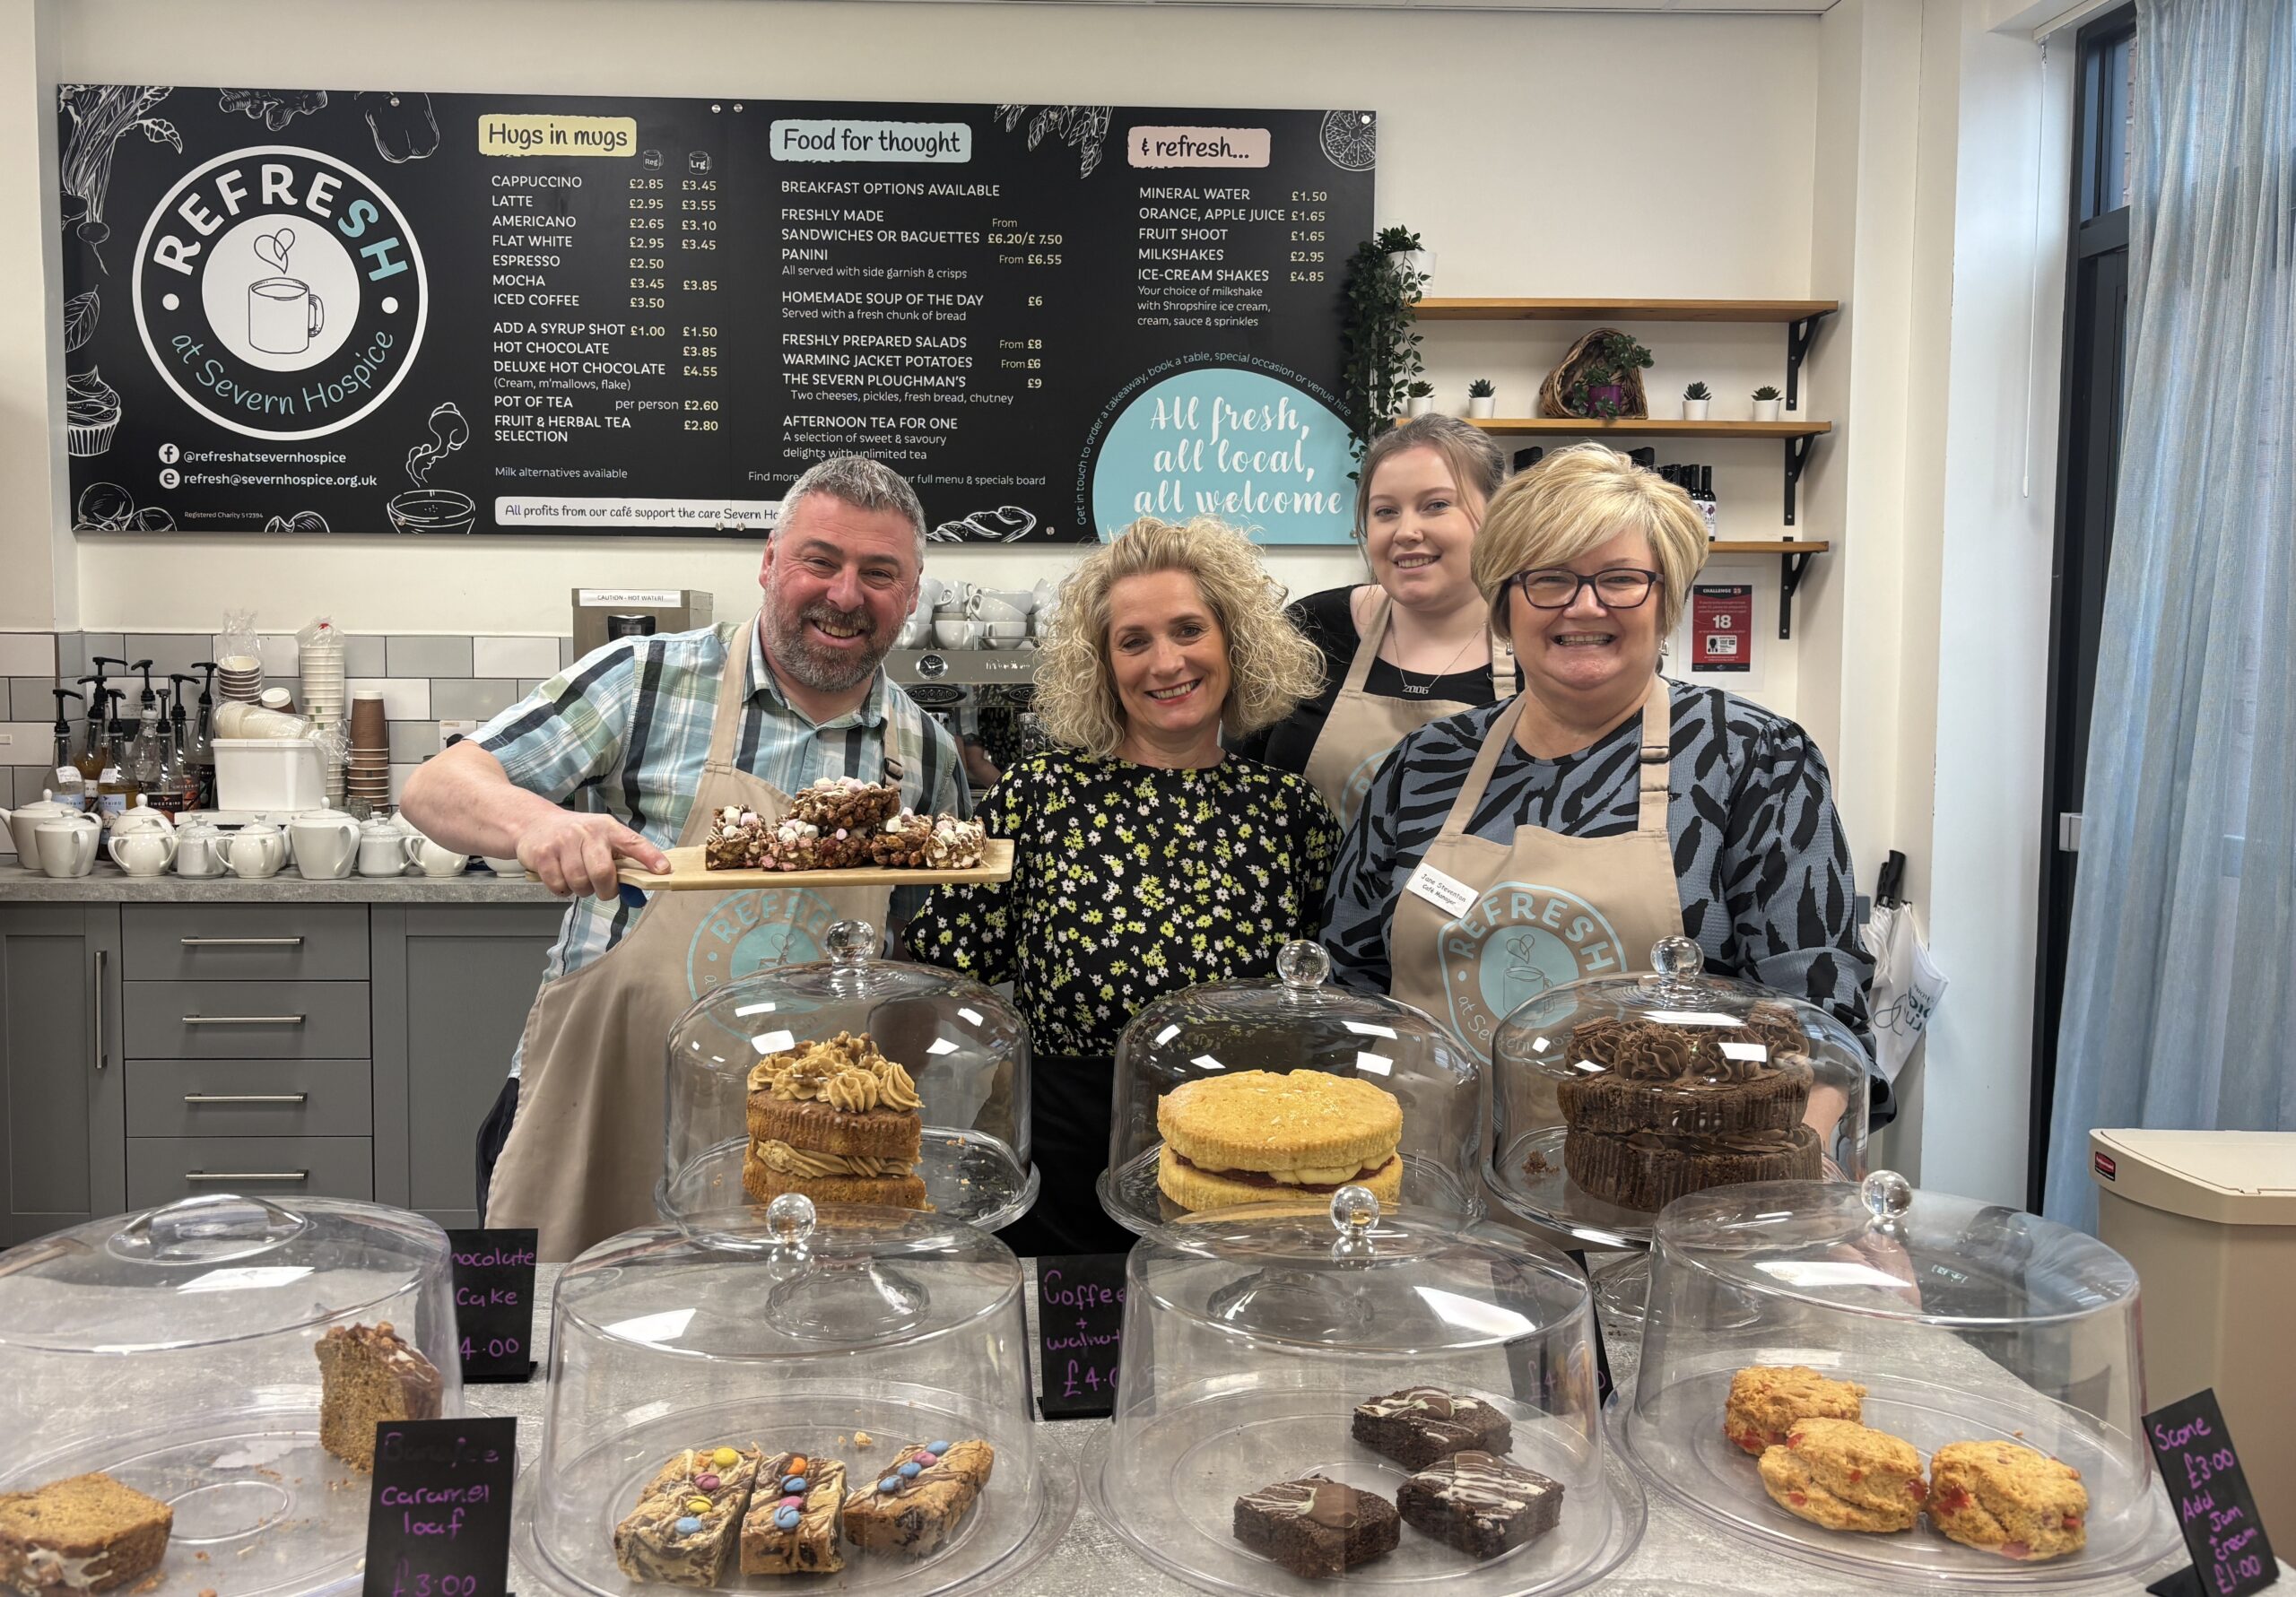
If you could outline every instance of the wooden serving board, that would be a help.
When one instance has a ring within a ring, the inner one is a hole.
[[[893,887],[1004,882],[1013,876],[1014,848],[1010,838],[988,838],[981,865],[970,869],[940,871],[876,866],[799,872],[706,869],[702,846],[674,847],[665,851],[672,864],[668,873],[653,873],[624,860],[618,873],[621,882],[642,891],[726,891],[792,886],[822,887]]]

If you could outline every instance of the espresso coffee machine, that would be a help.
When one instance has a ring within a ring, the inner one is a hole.
[[[961,748],[969,740],[980,743],[991,764],[1001,770],[1044,742],[1031,714],[1035,651],[896,649],[884,662],[888,675],[951,733]]]
[[[577,588],[572,590],[574,656],[578,659],[618,637],[687,631],[710,626],[714,620],[714,593],[703,590],[635,588]]]

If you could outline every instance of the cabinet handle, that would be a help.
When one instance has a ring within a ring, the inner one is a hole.
[[[300,1026],[307,1018],[301,1014],[288,1015],[209,1016],[187,1015],[181,1017],[182,1024],[194,1026],[213,1024],[236,1025],[267,1025]]]
[[[209,947],[293,947],[301,945],[306,939],[299,936],[227,938],[186,937],[179,939],[180,946],[188,949]]]
[[[108,1049],[105,1029],[104,990],[107,984],[109,951],[106,948],[94,950],[94,970],[92,1011],[93,1068],[98,1072],[105,1071],[108,1062]]]
[[[281,1104],[301,1105],[307,1102],[308,1093],[286,1094],[183,1094],[183,1101],[187,1105],[248,1104]]]
[[[185,1173],[184,1179],[189,1183],[232,1182],[274,1182],[300,1183],[308,1180],[310,1173],[307,1170],[297,1171],[213,1172],[196,1171]]]

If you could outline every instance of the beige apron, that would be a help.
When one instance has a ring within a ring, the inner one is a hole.
[[[1648,968],[1651,947],[1662,938],[1683,934],[1683,913],[1667,826],[1670,768],[1670,699],[1666,681],[1657,678],[1644,701],[1637,830],[1605,838],[1575,838],[1536,826],[1518,827],[1509,843],[1490,842],[1466,833],[1501,752],[1511,741],[1524,706],[1521,696],[1497,716],[1440,831],[1397,901],[1390,934],[1391,994],[1443,1020],[1475,1056],[1487,1062],[1493,1031],[1516,1006],[1563,982]],[[1422,889],[1451,901],[1445,908],[1422,895]],[[1555,1124],[1551,1107],[1535,1124]]]
[[[1394,747],[1408,733],[1434,721],[1476,707],[1462,702],[1419,697],[1397,698],[1367,693],[1368,674],[1387,632],[1392,602],[1383,589],[1376,589],[1374,607],[1333,707],[1310,751],[1303,776],[1336,813],[1344,828],[1352,824],[1378,770]],[[1516,691],[1514,658],[1509,643],[1494,633],[1491,640],[1491,671],[1495,702]]]
[[[890,889],[793,887],[714,895],[705,891],[657,892],[617,945],[597,959],[544,986],[524,1029],[521,1096],[493,1177],[484,1217],[491,1227],[538,1227],[540,1260],[563,1263],[607,1236],[658,1221],[651,1194],[663,1173],[666,1043],[672,1025],[701,994],[769,965],[820,959],[829,925],[847,918],[885,926]],[[729,645],[704,772],[679,843],[700,844],[720,808],[736,804],[772,820],[787,812],[789,797],[770,784],[735,767],[746,686],[747,638],[739,635]],[[896,717],[889,708],[884,722],[886,777],[898,782],[901,770]]]

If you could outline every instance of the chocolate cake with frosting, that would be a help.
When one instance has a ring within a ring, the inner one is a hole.
[[[1564,1141],[1565,1167],[1571,1180],[1591,1196],[1631,1210],[1656,1211],[1679,1196],[1715,1187],[1771,1180],[1815,1179],[1822,1171],[1822,1151],[1815,1130],[1799,1124],[1788,1129],[1681,1135],[1640,1131],[1624,1136],[1570,1129]]]

